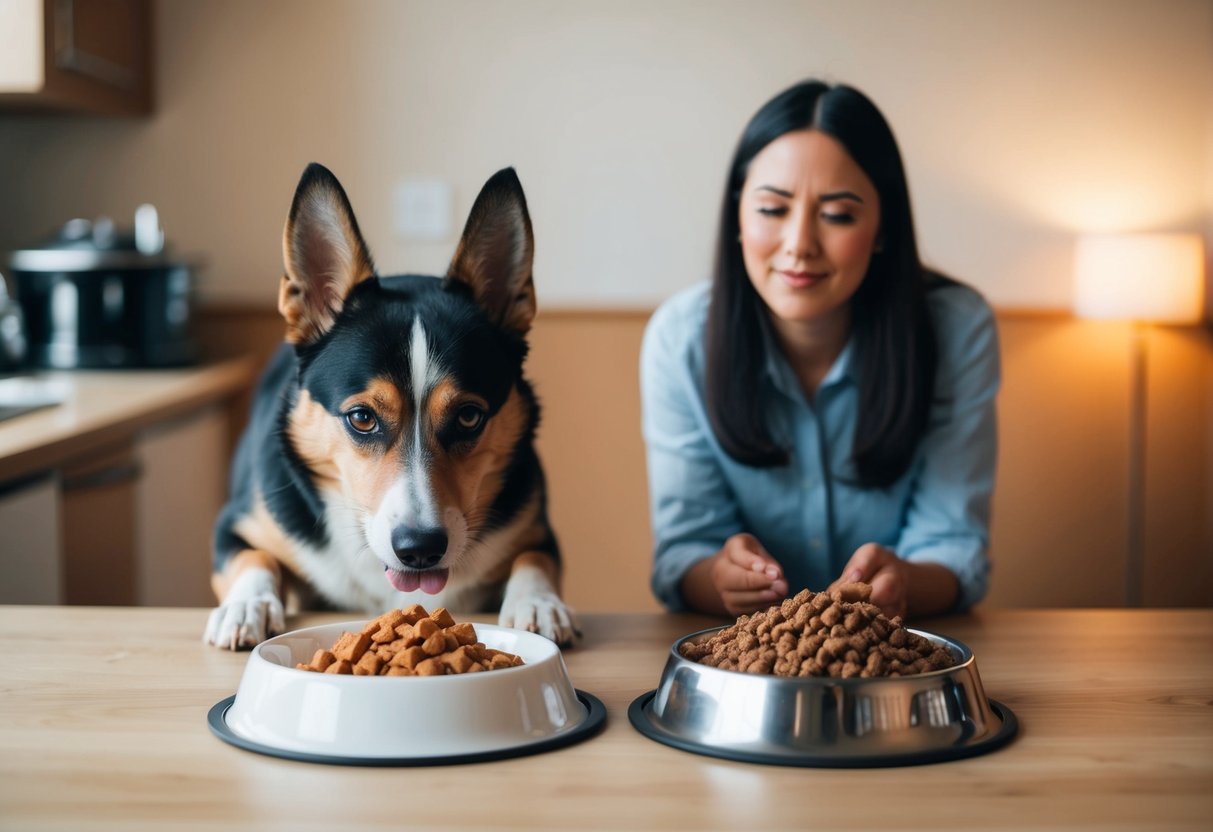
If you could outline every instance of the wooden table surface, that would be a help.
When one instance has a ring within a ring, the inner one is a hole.
[[[717,622],[697,616],[630,614],[583,616],[585,640],[564,657],[575,686],[598,696],[609,710],[606,730],[591,740],[549,753],[488,763],[426,768],[366,768],[299,763],[232,748],[209,733],[205,718],[212,705],[235,692],[247,657],[201,645],[206,609],[7,607],[0,609],[0,830],[325,829],[842,829],[1051,829],[1138,830],[1207,829],[1213,814],[1213,610],[986,611],[918,624],[965,642],[974,650],[988,695],[1010,706],[1021,720],[1020,734],[1008,747],[976,758],[923,766],[859,770],[792,768],[739,763],[690,754],[653,742],[634,731],[625,715],[630,701],[657,684],[669,645],[679,636]],[[351,619],[347,615],[311,614],[289,620],[291,628]]]

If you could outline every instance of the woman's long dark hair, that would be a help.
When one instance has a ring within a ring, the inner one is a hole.
[[[935,276],[924,268],[919,259],[904,168],[892,131],[875,105],[857,89],[808,80],[786,90],[764,105],[747,124],[735,151],[724,195],[706,332],[706,397],[708,414],[719,443],[732,458],[748,466],[769,467],[787,464],[789,452],[772,433],[756,386],[765,366],[764,332],[771,326],[765,306],[746,274],[739,238],[739,201],[751,160],[768,144],[788,132],[813,128],[838,140],[874,184],[881,200],[880,250],[873,253],[866,276],[850,301],[860,379],[858,419],[851,453],[861,486],[888,487],[906,471],[927,425],[934,385],[937,357],[935,334],[926,305],[926,289]]]

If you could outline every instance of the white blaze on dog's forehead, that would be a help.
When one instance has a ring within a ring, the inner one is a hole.
[[[410,378],[415,409],[419,414],[423,408],[427,395],[440,376],[440,372],[435,359],[429,353],[427,336],[419,315],[414,319],[410,341]]]
[[[438,515],[429,478],[430,455],[422,438],[426,399],[430,391],[441,375],[439,365],[429,353],[427,337],[420,316],[414,318],[410,339],[410,378],[414,405],[412,449],[407,458],[405,472],[405,503],[409,510],[405,516],[408,523],[420,527],[437,525]]]

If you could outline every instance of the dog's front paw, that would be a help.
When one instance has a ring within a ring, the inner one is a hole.
[[[280,633],[285,629],[283,605],[276,595],[269,592],[242,599],[230,599],[212,611],[209,617],[203,639],[205,643],[221,648],[235,650],[246,647],[252,647],[274,634]]]
[[[574,611],[564,603],[558,595],[552,592],[535,592],[512,595],[508,593],[502,605],[499,620],[500,625],[538,633],[563,646],[571,645],[581,633]]]

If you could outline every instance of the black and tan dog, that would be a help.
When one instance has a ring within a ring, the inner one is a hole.
[[[559,595],[559,552],[547,520],[544,476],[533,445],[539,407],[522,370],[536,302],[532,279],[533,235],[524,195],[513,169],[501,170],[486,183],[473,206],[447,276],[377,276],[345,192],[329,170],[313,163],[302,175],[286,223],[279,309],[286,321],[287,337],[259,384],[251,419],[233,461],[231,498],[216,523],[213,586],[220,603],[208,620],[204,641],[225,648],[248,647],[283,629],[285,608],[321,606],[376,614],[413,603],[465,612],[498,607],[502,625],[531,629],[561,643],[571,642],[577,625]]]

